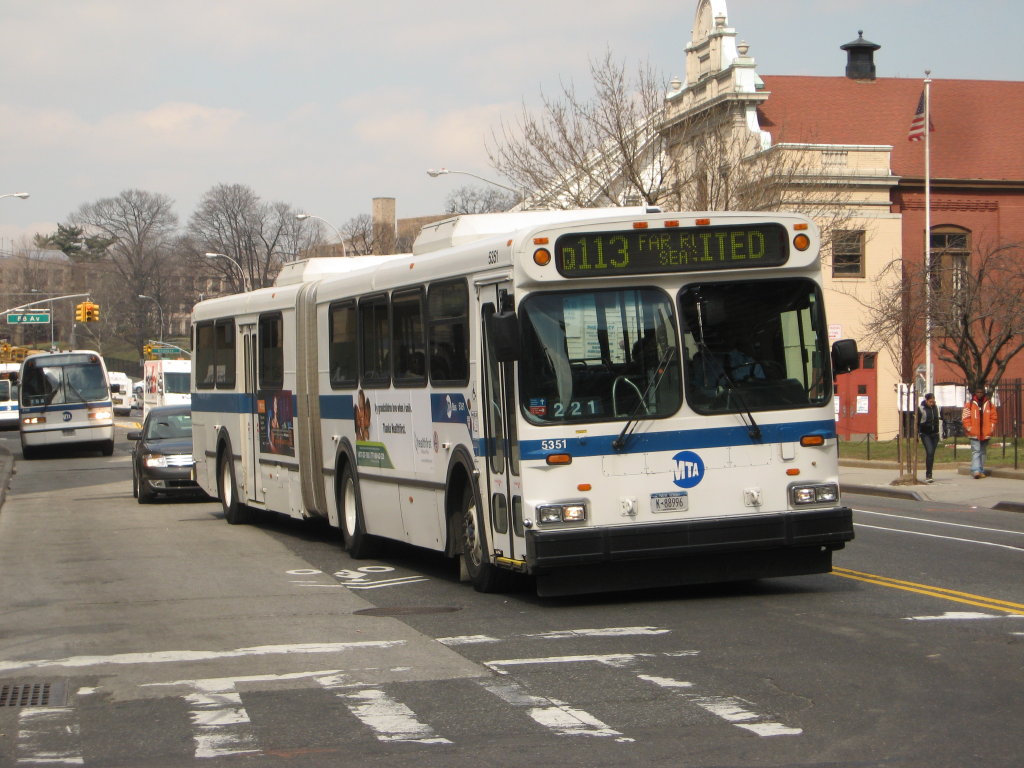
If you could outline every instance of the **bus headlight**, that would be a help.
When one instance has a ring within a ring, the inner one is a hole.
[[[88,418],[96,420],[106,420],[112,418],[112,412],[108,409],[93,409],[88,411]]]
[[[22,419],[22,423],[26,425],[32,425],[43,424],[47,422],[45,416],[30,416]]]
[[[839,499],[839,490],[836,484],[822,484],[820,485],[809,485],[793,486],[789,489],[793,506],[799,506],[813,504],[836,503]]]
[[[537,520],[541,524],[549,524],[571,522],[585,522],[587,517],[586,505],[582,503],[570,503],[566,504],[550,504],[536,507]]]

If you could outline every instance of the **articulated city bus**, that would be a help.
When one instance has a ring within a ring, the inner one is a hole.
[[[252,508],[329,520],[354,558],[368,555],[385,538],[459,557],[463,576],[482,592],[502,589],[516,573],[532,576],[539,594],[552,595],[826,572],[833,552],[853,538],[851,511],[840,503],[832,375],[856,367],[856,345],[844,339],[829,349],[816,225],[799,215],[748,213],[664,213],[653,208],[464,215],[424,227],[411,254],[315,260],[288,265],[272,288],[202,302],[193,309],[193,435],[199,485],[221,499],[228,523],[243,522]]]
[[[25,359],[20,370],[20,438],[24,459],[35,459],[42,449],[64,446],[95,447],[108,457],[114,451],[113,416],[110,388],[103,359],[99,353],[87,349],[68,352],[36,354]]]

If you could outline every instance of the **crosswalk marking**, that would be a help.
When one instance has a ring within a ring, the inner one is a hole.
[[[195,753],[196,758],[211,758],[229,755],[248,754],[260,751],[247,714],[233,680],[218,679],[209,681],[197,681],[201,690],[183,697],[193,706],[190,715],[194,729]]]
[[[559,700],[538,696],[528,693],[517,683],[510,681],[481,681],[481,686],[510,705],[527,710],[529,716],[536,722],[558,735],[566,736],[614,737],[621,742],[634,742],[588,713]]]
[[[66,765],[85,765],[81,752],[79,727],[74,708],[40,707],[26,707],[20,711],[17,753],[17,764],[23,766]]]
[[[355,717],[370,728],[381,742],[411,742],[423,744],[450,744],[450,740],[438,736],[431,727],[417,720],[414,712],[405,705],[393,699],[379,687],[363,688],[354,691],[341,675],[318,677],[318,682],[325,688],[333,691]]]

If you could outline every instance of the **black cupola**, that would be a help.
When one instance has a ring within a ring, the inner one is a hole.
[[[840,46],[842,50],[847,51],[848,59],[845,73],[847,78],[857,80],[876,80],[876,72],[873,57],[874,51],[880,49],[880,45],[868,41],[863,38],[863,30],[858,30],[858,40]]]

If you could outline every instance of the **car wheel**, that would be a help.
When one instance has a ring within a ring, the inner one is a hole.
[[[376,542],[373,537],[367,534],[362,509],[361,498],[356,477],[350,465],[346,465],[342,473],[338,503],[340,523],[344,547],[350,556],[356,559],[361,559],[373,556],[376,549]]]
[[[488,557],[486,536],[481,521],[480,511],[476,502],[476,495],[471,485],[464,489],[461,507],[460,518],[462,534],[462,558],[465,570],[473,586],[477,591],[486,593],[500,591],[508,588],[510,574],[499,569],[490,562]]]
[[[156,495],[148,481],[143,478],[139,478],[138,485],[138,503],[143,504],[151,503],[154,499]]]
[[[138,498],[139,493],[138,478],[138,474],[136,466],[133,461],[132,478],[132,489],[133,497]]]

